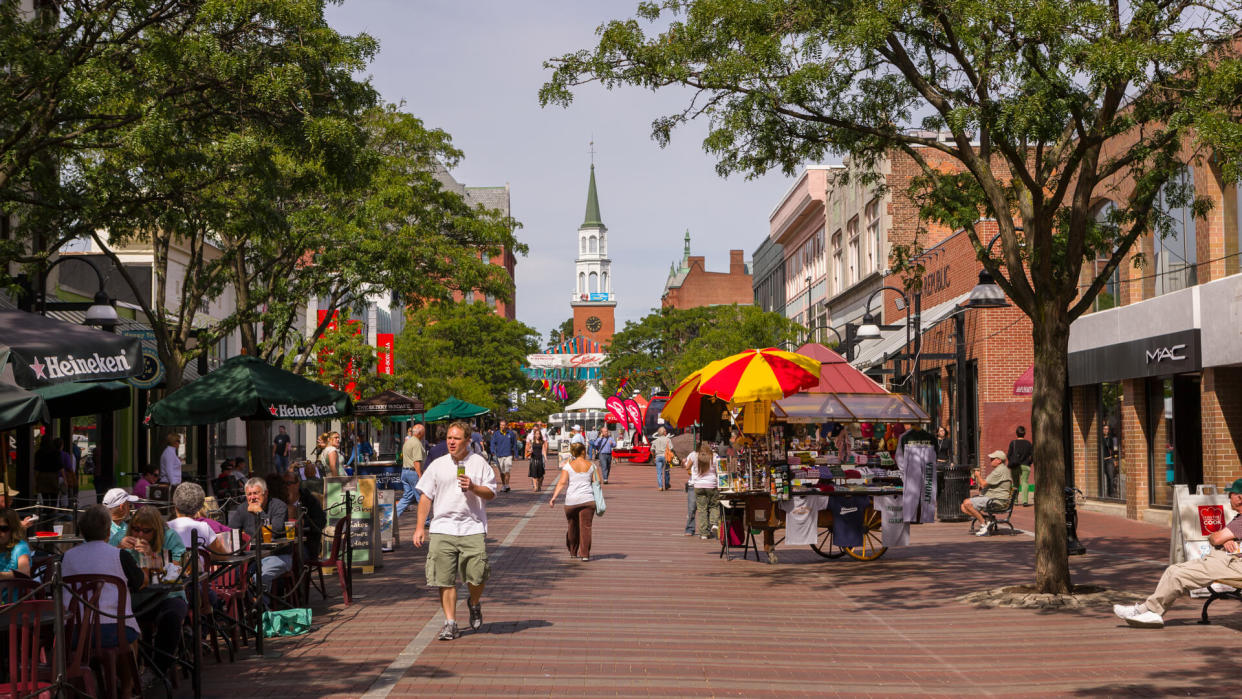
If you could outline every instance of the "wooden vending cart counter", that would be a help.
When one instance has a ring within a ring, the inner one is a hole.
[[[778,563],[776,532],[785,527],[786,513],[780,506],[781,500],[775,500],[765,491],[721,491],[720,496],[722,526],[720,530],[721,556],[728,559],[732,548],[727,523],[740,520],[743,539],[743,557],[748,558],[750,550],[754,550],[758,560],[758,544],[755,537],[761,534],[767,563]],[[864,561],[876,560],[886,552],[881,533],[881,514],[869,504],[863,515],[862,545],[850,547],[832,546],[833,515],[830,509],[824,508],[817,513],[817,542],[811,545],[812,550],[824,558],[838,558],[845,555]],[[886,487],[855,488],[826,492],[813,489],[792,491],[791,496],[823,495],[828,497],[881,496],[902,494],[902,488]]]

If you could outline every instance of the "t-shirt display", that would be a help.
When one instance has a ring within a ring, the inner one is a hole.
[[[789,545],[810,545],[818,543],[818,513],[829,506],[829,497],[822,495],[812,495],[808,496],[796,496],[780,505],[787,513],[785,543]]]

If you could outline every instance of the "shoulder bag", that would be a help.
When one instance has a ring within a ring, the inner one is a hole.
[[[596,516],[604,516],[606,509],[606,504],[601,484],[596,467],[592,464],[591,471],[592,475],[591,480],[591,485],[595,507],[595,512]]]

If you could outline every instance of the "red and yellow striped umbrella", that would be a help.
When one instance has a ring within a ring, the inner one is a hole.
[[[685,428],[698,421],[700,413],[700,402],[701,394],[698,389],[704,368],[692,373],[675,388],[664,408],[660,411],[660,416],[678,428]]]
[[[735,405],[764,400],[778,400],[804,389],[814,386],[818,383],[821,365],[818,360],[796,353],[770,348],[748,350],[712,363],[700,370],[699,384],[697,390],[700,394],[713,396]]]

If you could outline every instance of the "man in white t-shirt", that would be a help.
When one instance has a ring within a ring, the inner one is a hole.
[[[182,462],[178,454],[178,449],[181,442],[180,434],[170,433],[167,437],[167,445],[161,456],[160,462],[161,472],[171,486],[175,486],[182,481]]]
[[[490,571],[485,545],[487,522],[485,503],[496,496],[495,473],[484,457],[470,452],[471,427],[465,422],[455,422],[448,429],[446,436],[447,455],[439,457],[425,467],[416,487],[423,496],[419,501],[413,544],[416,548],[429,540],[425,569],[428,586],[438,588],[446,620],[438,639],[449,642],[459,636],[455,615],[458,574],[464,579],[469,590],[468,605],[471,629],[478,631],[482,624],[480,598]],[[430,527],[424,525],[431,514]]]

